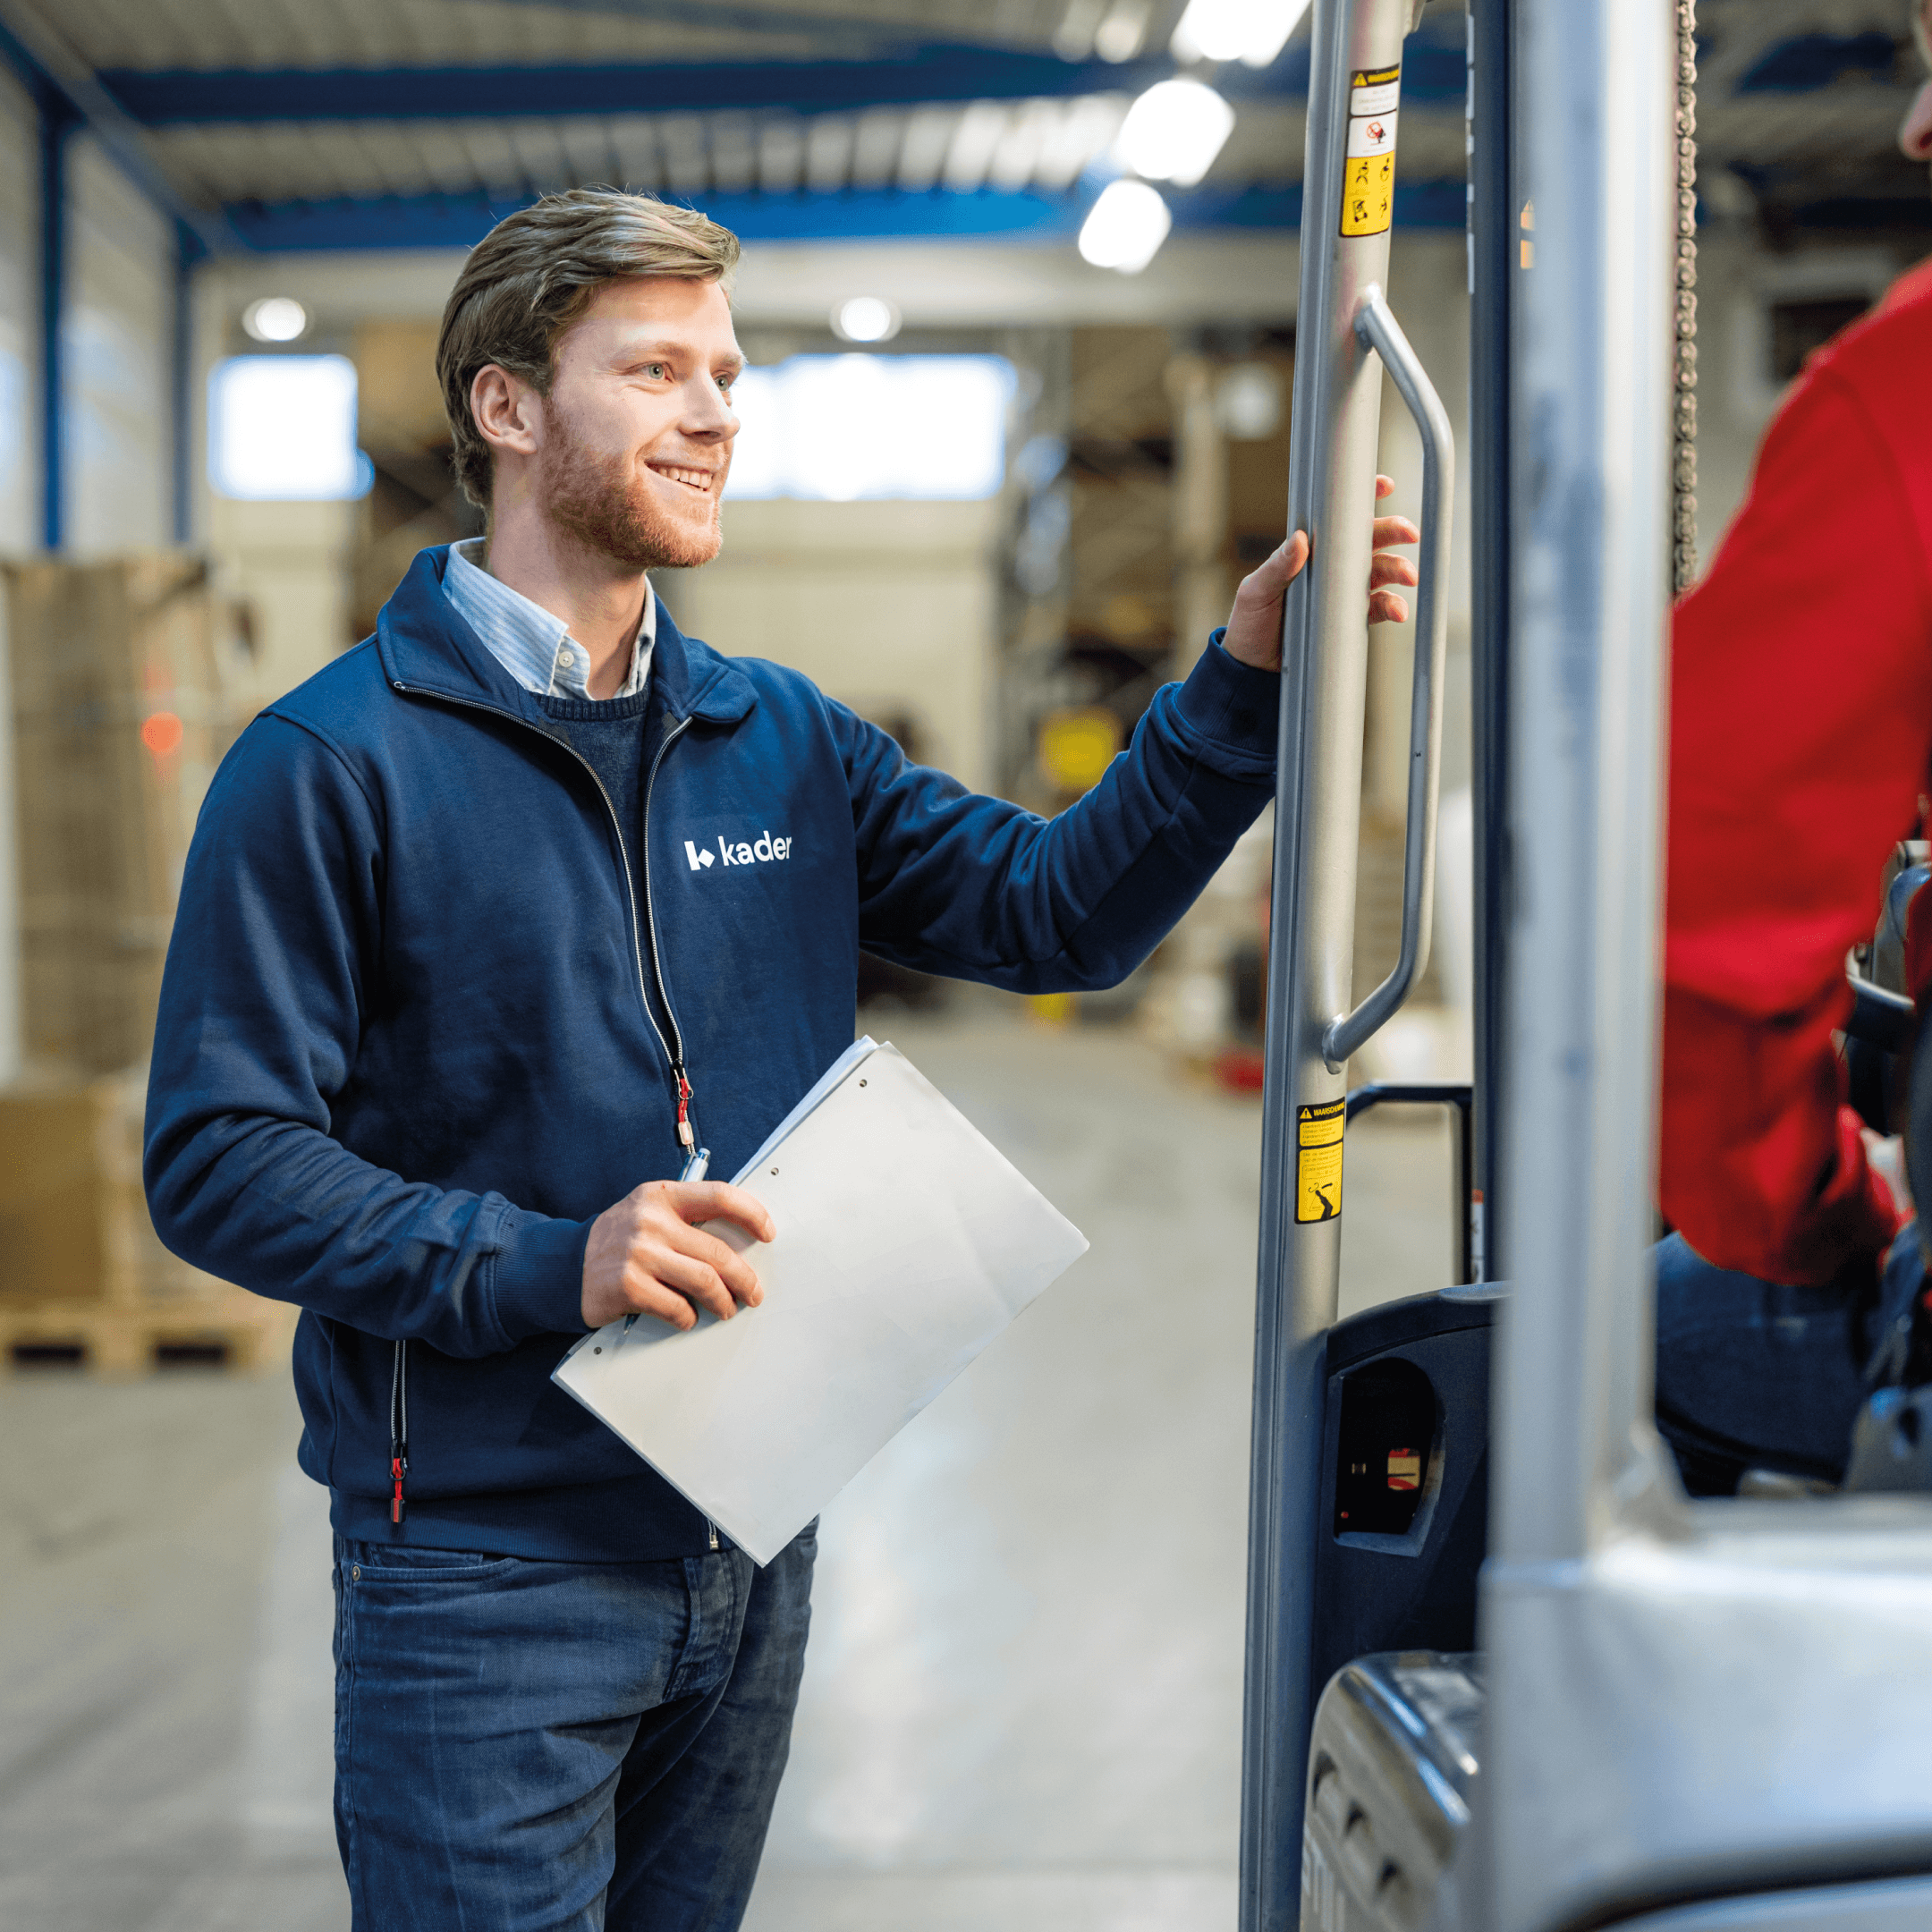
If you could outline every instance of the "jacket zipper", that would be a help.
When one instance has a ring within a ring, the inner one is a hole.
[[[678,1097],[677,1131],[680,1143],[689,1154],[696,1146],[695,1129],[690,1114],[692,1089],[684,1061],[682,1035],[670,1000],[663,970],[652,892],[648,834],[650,807],[657,772],[671,745],[691,727],[691,718],[682,719],[662,738],[648,773],[641,810],[640,835],[644,890],[643,917],[649,932],[651,963],[660,1001],[672,1031],[673,1042],[669,1054]],[[614,806],[611,806],[612,818],[615,822]]]
[[[650,804],[657,772],[670,746],[691,727],[691,717],[680,719],[660,742],[647,776],[640,823],[644,892],[642,924],[648,928],[652,973],[674,1044],[667,1044],[650,1008],[636,891],[615,807],[595,768],[571,746],[538,732],[577,761],[599,792],[614,832],[626,887],[640,1003],[647,1021],[671,1069],[677,1102],[677,1139],[688,1154],[696,1147],[695,1130],[690,1113],[693,1092],[683,1055],[683,1041],[664,975],[650,883],[648,831]],[[392,1523],[401,1523],[403,1512],[403,1479],[407,1470],[406,1409],[406,1341],[395,1343],[392,1385]],[[538,729],[504,708],[441,692],[425,694],[456,706],[503,718],[528,731]],[[705,1519],[709,1550],[718,1552],[721,1541],[716,1523]],[[411,688],[399,681],[390,681],[397,693],[410,695]]]
[[[689,1113],[692,1090],[683,1063],[683,1041],[663,972],[651,886],[648,830],[650,806],[657,771],[671,744],[689,728],[691,719],[682,719],[661,741],[647,776],[641,812],[640,835],[645,894],[644,917],[649,929],[651,962],[662,1005],[674,1036],[673,1066],[679,1090],[678,1137],[688,1154],[695,1150],[695,1130]],[[715,1553],[720,1549],[720,1537],[716,1522],[705,1518],[709,1550]]]

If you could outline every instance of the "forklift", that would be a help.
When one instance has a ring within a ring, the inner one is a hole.
[[[1243,1752],[1241,1932],[1920,1932],[1932,1925],[1932,1502],[1921,1479],[1879,1493],[1691,1500],[1651,1421],[1661,758],[1669,597],[1687,537],[1672,484],[1684,235],[1695,233],[1675,112],[1694,77],[1687,9],[1670,0],[1470,0],[1472,594],[1477,1009],[1470,1086],[1345,1089],[1348,1060],[1399,1007],[1426,964],[1431,904],[1454,454],[1448,418],[1386,298],[1402,55],[1420,0],[1314,0],[1288,527],[1310,533],[1313,559],[1287,596],[1267,1028]],[[1367,649],[1362,603],[1384,372],[1420,430],[1424,468],[1401,950],[1388,979],[1352,1004],[1352,959]],[[1456,1283],[1337,1321],[1344,1140],[1351,1118],[1390,1099],[1440,1102],[1458,1115]],[[1874,1038],[1895,1046],[1910,1005],[1874,979],[1859,994]]]

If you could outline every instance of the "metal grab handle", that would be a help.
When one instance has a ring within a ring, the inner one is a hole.
[[[1355,1010],[1331,1021],[1322,1036],[1322,1052],[1330,1072],[1337,1072],[1400,1008],[1428,963],[1432,919],[1447,616],[1446,588],[1454,461],[1453,436],[1446,411],[1377,284],[1366,288],[1354,323],[1357,336],[1377,353],[1418,427],[1423,445],[1423,496],[1415,622],[1415,645],[1400,951],[1394,970]]]

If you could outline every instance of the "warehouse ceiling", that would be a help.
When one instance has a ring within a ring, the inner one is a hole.
[[[606,181],[701,201],[751,239],[965,236],[1064,240],[1106,176],[1120,121],[1137,93],[1176,71],[1168,47],[1183,0],[0,0],[0,53],[55,106],[76,109],[182,217],[199,246],[218,251],[466,245],[509,207],[550,188]],[[1892,133],[1919,76],[1902,0],[1702,0],[1699,138],[1707,214],[1759,218],[1775,242],[1818,232],[1918,230],[1932,225],[1924,173],[1896,156]],[[1298,224],[1307,61],[1305,28],[1269,68],[1200,70],[1235,106],[1235,129],[1203,182],[1171,194],[1178,228],[1278,231]],[[1406,56],[1399,219],[1412,226],[1462,226],[1464,20],[1459,0],[1435,0]]]

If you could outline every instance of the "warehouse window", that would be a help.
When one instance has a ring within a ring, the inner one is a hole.
[[[734,407],[741,421],[726,495],[737,498],[787,497],[836,501],[893,498],[972,500],[996,495],[1004,480],[1006,415],[1014,384],[1013,367],[1003,358],[987,355],[886,355],[855,354],[795,356],[775,367],[746,369],[734,391]]]
[[[208,466],[210,485],[221,496],[256,500],[340,500],[363,496],[369,486],[369,466],[357,447],[357,384],[354,365],[340,355],[243,355],[222,360],[212,369],[209,381]]]

